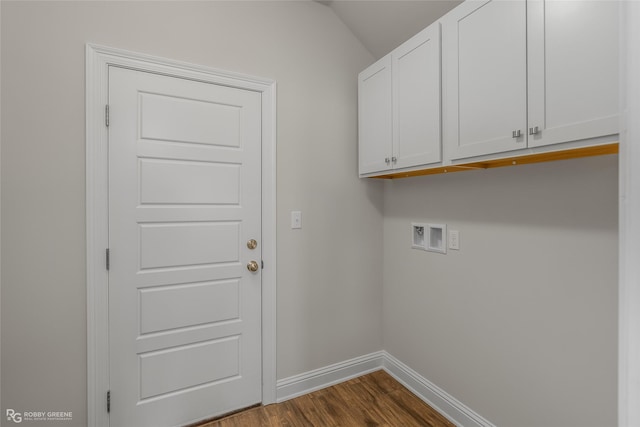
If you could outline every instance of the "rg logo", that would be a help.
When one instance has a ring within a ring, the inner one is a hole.
[[[22,414],[12,409],[7,409],[6,412],[6,416],[8,421],[12,421],[16,423],[21,423],[22,421]]]

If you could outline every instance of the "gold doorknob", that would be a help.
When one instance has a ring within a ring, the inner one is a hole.
[[[252,260],[247,265],[247,269],[251,272],[257,272],[259,268],[259,264],[256,261]]]
[[[247,241],[247,247],[252,250],[256,248],[257,246],[257,241],[255,239],[251,239]]]

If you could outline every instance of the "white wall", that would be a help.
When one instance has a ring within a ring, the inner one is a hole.
[[[517,427],[616,426],[617,384],[617,155],[399,180],[386,183],[384,197],[384,349],[497,426]],[[410,221],[444,223],[460,232],[460,250],[443,255],[410,249]]]
[[[277,133],[278,155],[278,300],[278,378],[284,378],[381,349],[382,271],[382,184],[356,178],[357,73],[374,60],[328,8],[311,1],[281,2],[2,2],[2,409],[74,411],[73,422],[64,425],[86,426],[86,352],[84,106],[84,47],[87,42],[101,44],[273,79],[278,82]],[[294,209],[303,211],[303,230],[289,229],[289,212]]]

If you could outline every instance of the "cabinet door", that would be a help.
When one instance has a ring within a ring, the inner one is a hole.
[[[443,103],[445,148],[451,160],[526,148],[527,99],[526,73],[526,5],[523,0],[505,1],[466,1],[446,15],[442,20],[443,64]],[[512,136],[519,131],[521,136]]]
[[[529,129],[530,134],[528,145],[533,147],[614,134],[618,133],[618,39],[619,1],[586,1],[528,0],[529,50],[528,54],[529,80]]]
[[[394,168],[403,168],[441,162],[440,83],[440,25],[436,23],[422,31],[392,52],[394,133],[393,144]]]
[[[386,170],[390,168],[390,160],[392,156],[392,91],[391,68],[391,58],[389,54],[366,69],[359,74],[358,89],[359,131],[359,174],[364,174]]]

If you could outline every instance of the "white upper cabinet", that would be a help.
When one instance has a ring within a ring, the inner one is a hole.
[[[393,135],[392,126],[392,90],[391,67],[391,56],[386,56],[370,66],[359,74],[358,89],[359,141],[359,173],[363,174],[381,171],[389,168],[392,155],[392,147],[391,143]]]
[[[454,159],[470,157],[491,153],[513,150],[526,147],[527,101],[526,73],[527,69],[526,42],[526,5],[524,1],[467,1],[450,12],[442,19],[443,43],[443,81],[444,135],[449,158]]]
[[[442,160],[440,121],[441,105],[440,92],[440,29],[438,24],[431,26],[406,42],[392,52],[393,101],[394,127],[393,150],[395,161],[392,166],[396,169],[437,163]]]
[[[443,119],[444,137],[448,158],[454,160],[616,134],[618,130],[618,1],[517,0],[511,1],[489,0],[468,0],[442,18],[443,70]]]
[[[529,122],[527,132],[529,136],[528,147],[536,147],[563,142],[618,134],[618,90],[619,1],[590,1],[528,0],[528,50]]]
[[[389,54],[359,74],[359,175],[427,165],[441,162],[442,156],[440,122],[441,103],[440,94],[440,24],[434,24],[413,37]]]

